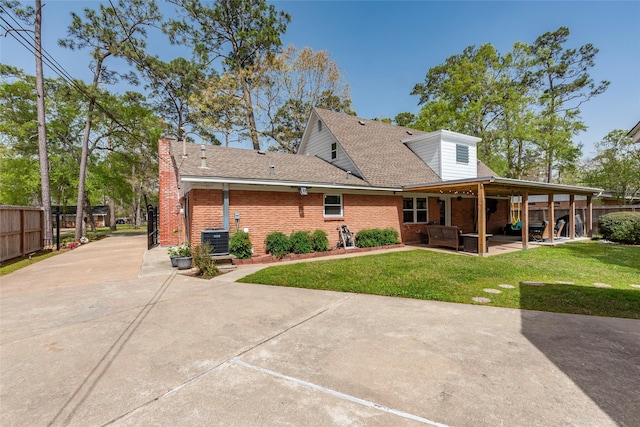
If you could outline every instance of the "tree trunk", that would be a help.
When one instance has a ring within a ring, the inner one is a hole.
[[[85,194],[84,205],[84,209],[87,214],[87,220],[90,225],[92,233],[96,231],[96,226],[95,219],[92,212],[92,208],[88,197],[88,194]]]
[[[44,92],[44,80],[42,62],[41,36],[42,12],[41,0],[36,0],[34,35],[35,45],[36,75],[37,111],[38,133],[39,161],[40,167],[41,193],[42,205],[44,209],[44,245],[49,246],[53,245],[53,233],[51,209],[50,181],[49,174],[49,166],[47,146],[46,127]]]
[[[109,227],[111,231],[116,231],[117,227],[116,225],[115,210],[115,202],[116,201],[111,198],[109,200]]]
[[[243,96],[246,108],[246,113],[250,128],[250,134],[252,141],[254,150],[260,150],[260,147],[257,129],[256,127],[255,116],[252,104],[251,94],[247,86],[247,82],[242,79],[243,92]]]
[[[84,218],[84,210],[85,182],[88,153],[88,147],[89,139],[92,123],[92,114],[94,107],[94,99],[92,98],[89,103],[89,105],[82,145],[82,151],[80,163],[77,203],[76,215],[75,240],[79,241],[82,236],[82,226]]]
[[[75,240],[78,241],[82,237],[83,209],[83,199],[85,191],[85,183],[87,162],[89,153],[89,140],[92,124],[92,119],[96,101],[97,94],[91,96],[88,106],[85,129],[83,137],[78,187],[77,208],[76,217]],[[102,64],[105,57],[99,57],[96,62],[94,76],[93,74],[92,88],[97,89],[102,68]]]

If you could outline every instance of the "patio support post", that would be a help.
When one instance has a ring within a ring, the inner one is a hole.
[[[575,239],[575,195],[571,194],[570,197],[569,217],[569,221],[567,225],[569,226],[569,237],[571,240]]]
[[[588,196],[587,197],[587,205],[585,225],[585,234],[589,237],[593,237],[593,229],[592,225],[593,217],[593,209],[592,196],[590,195]]]
[[[549,240],[552,244],[554,240],[555,215],[554,198],[554,193],[549,193],[548,196],[549,218],[549,222],[548,226],[550,231],[549,236]]]
[[[478,255],[483,256],[487,253],[486,236],[486,206],[485,191],[484,184],[480,183],[478,185]]]
[[[523,191],[521,198],[521,225],[522,243],[523,249],[528,249],[529,233],[529,220],[528,197],[528,193]]]

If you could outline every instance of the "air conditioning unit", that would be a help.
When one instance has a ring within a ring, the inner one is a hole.
[[[224,229],[206,229],[201,232],[201,243],[209,243],[212,248],[212,254],[217,255],[225,255],[229,254],[229,231]]]

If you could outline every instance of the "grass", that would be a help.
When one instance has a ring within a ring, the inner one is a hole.
[[[0,266],[0,277],[8,274],[32,264],[59,254],[60,252],[49,250],[42,250],[37,252],[30,257],[20,257],[16,258],[3,262]]]
[[[88,228],[86,233],[87,237],[91,240],[97,240],[106,236],[114,234],[147,234],[147,230],[146,225],[136,228],[130,224],[118,224],[116,230],[112,231],[107,227],[102,227],[98,228],[94,231],[92,231]],[[61,232],[61,239],[73,239],[75,231],[71,230],[72,231]],[[55,230],[54,232],[54,240],[55,238]]]
[[[240,280],[242,282],[402,297],[461,303],[474,303],[472,297],[486,297],[492,300],[486,305],[556,312],[640,319],[640,290],[629,285],[640,284],[640,246],[614,245],[591,241],[539,248],[491,257],[471,257],[421,250],[276,266],[261,270]],[[486,293],[485,287],[500,290],[500,294]],[[531,286],[523,282],[543,282],[544,286]],[[610,288],[596,287],[595,283],[606,283]],[[500,288],[500,284],[512,285],[513,289]]]

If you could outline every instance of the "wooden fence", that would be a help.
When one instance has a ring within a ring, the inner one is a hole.
[[[44,212],[42,208],[7,206],[0,206],[0,262],[17,257],[22,256],[38,251],[44,247]]]
[[[599,217],[606,214],[614,212],[640,212],[640,205],[594,205],[592,211],[592,235],[600,235],[598,224]],[[540,222],[548,219],[548,207],[529,207],[530,222]],[[569,208],[554,208],[554,218],[557,219],[569,214]],[[576,215],[579,215],[584,222],[587,218],[586,211],[586,207],[581,206],[575,208]]]

